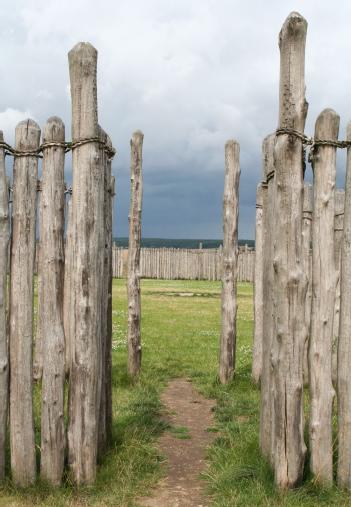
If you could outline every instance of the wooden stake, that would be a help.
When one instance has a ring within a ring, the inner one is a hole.
[[[236,333],[236,319],[237,303],[236,294],[237,272],[238,240],[238,214],[239,192],[240,166],[239,160],[240,148],[239,144],[234,140],[228,140],[225,146],[225,172],[223,206],[223,265],[222,286],[221,309],[221,332],[219,362],[219,379],[222,384],[226,384],[233,378],[235,369]]]
[[[33,381],[32,349],[33,345],[33,285],[35,250],[35,236],[38,160],[36,156],[15,157],[13,179],[13,212],[11,254],[10,311],[10,428],[11,462],[12,477],[16,485],[23,487],[34,483],[36,475],[36,468],[33,411],[33,395],[32,391]],[[15,146],[18,151],[30,151],[35,150],[39,147],[40,137],[40,127],[32,120],[27,120],[17,124]]]
[[[274,408],[272,390],[272,377],[271,348],[274,330],[273,309],[273,289],[274,285],[273,276],[273,233],[275,216],[274,213],[275,192],[274,179],[275,170],[274,165],[274,154],[275,134],[271,134],[264,139],[262,146],[262,155],[263,177],[267,184],[267,194],[265,212],[263,215],[263,234],[264,238],[263,249],[263,264],[262,268],[263,272],[263,326],[262,349],[261,395],[260,414],[260,446],[263,456],[273,465],[274,437]]]
[[[252,373],[252,380],[257,385],[260,381],[262,369],[262,351],[263,329],[263,311],[264,306],[263,295],[263,251],[264,247],[263,222],[263,215],[265,212],[267,201],[266,197],[267,191],[267,187],[266,183],[260,183],[257,188],[256,199],[256,223],[255,246],[256,251],[255,262],[254,300],[254,333],[253,350]]]
[[[0,408],[0,482],[5,478],[5,454],[8,410],[8,377],[9,373],[8,356],[7,308],[7,279],[8,257],[9,235],[9,216],[8,187],[5,164],[5,156],[4,149],[0,147]],[[0,141],[3,142],[3,134],[0,130]]]
[[[311,321],[312,289],[312,260],[311,251],[312,229],[313,203],[313,188],[311,184],[304,184],[303,207],[302,239],[302,254],[304,258],[304,265],[306,268],[306,274],[308,278],[308,286],[305,307],[305,331],[304,354],[303,374],[304,378],[304,385],[308,385],[309,380],[308,353],[310,333]]]
[[[140,302],[140,255],[141,233],[142,195],[142,155],[143,135],[141,131],[136,131],[133,135],[131,141],[131,197],[129,221],[129,238],[128,261],[128,371],[131,376],[135,377],[139,375],[141,367],[141,360],[142,352],[140,326],[141,313]]]
[[[72,293],[71,330],[72,349],[69,398],[69,422],[68,431],[69,463],[74,481],[78,484],[93,484],[96,475],[98,428],[101,388],[101,317],[102,285],[104,237],[104,172],[101,165],[99,144],[92,141],[74,149],[72,160],[73,177],[72,194],[72,243],[71,262],[72,268],[71,287]],[[96,77],[97,51],[88,43],[79,43],[69,53],[69,62],[72,102],[72,134],[73,142],[85,139],[95,139],[98,134]]]
[[[336,173],[336,148],[332,146],[318,146],[313,158],[314,188],[314,212],[312,230],[312,301],[311,330],[309,350],[310,396],[311,407],[310,416],[310,434],[311,458],[310,467],[318,482],[328,485],[332,483],[332,410],[334,394],[332,383],[332,340],[336,277],[334,255],[334,193]],[[332,109],[326,109],[317,118],[315,130],[315,139],[337,140],[338,136],[340,118]]]
[[[43,479],[56,486],[60,485],[63,471],[65,444],[64,413],[65,348],[65,342],[63,324],[64,236],[64,171],[65,151],[64,147],[55,146],[44,149],[40,216],[41,214],[40,227],[41,249],[39,271],[41,276],[40,297],[41,306],[37,309],[41,314],[40,323],[42,327],[40,334],[42,338],[43,369],[42,382],[41,441],[41,475]],[[43,133],[43,143],[65,143],[65,128],[62,120],[56,117],[52,117],[48,120]]]
[[[340,313],[340,274],[341,254],[341,250],[343,235],[344,206],[345,198],[345,192],[342,188],[335,191],[335,206],[334,229],[334,251],[336,275],[337,276],[336,283],[336,288],[334,309],[333,330],[332,362],[332,379],[333,385],[336,389],[337,381],[337,346],[339,333]]]
[[[302,256],[302,206],[303,190],[302,143],[299,138],[285,134],[277,136],[275,147],[275,202],[274,239],[274,300],[275,332],[272,345],[272,357],[274,388],[274,440],[275,481],[279,488],[294,488],[302,478],[306,450],[303,434],[303,370],[304,330],[304,309],[307,286],[307,278]],[[302,16],[294,12],[289,15],[282,28],[279,41],[281,58],[280,73],[280,93],[279,128],[291,128],[303,133],[307,111],[305,96],[305,47],[307,23]]]
[[[338,398],[338,457],[337,480],[339,487],[351,489],[351,377],[350,359],[351,357],[351,314],[350,309],[351,287],[351,148],[347,148],[347,165],[345,191],[344,228],[344,232],[342,244],[341,257],[340,288],[340,318],[338,348],[337,386]],[[351,121],[347,126],[347,140],[351,142]]]

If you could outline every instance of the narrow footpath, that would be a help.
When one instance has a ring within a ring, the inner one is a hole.
[[[169,383],[161,398],[166,410],[165,418],[170,425],[170,430],[165,431],[159,441],[160,452],[167,458],[167,477],[160,482],[149,498],[143,498],[138,501],[139,505],[145,507],[208,507],[210,500],[205,494],[204,489],[205,484],[199,476],[206,468],[205,458],[206,454],[206,447],[215,439],[215,434],[208,429],[214,426],[214,419],[212,410],[214,402],[205,398],[196,391],[191,382],[184,379],[175,379]]]

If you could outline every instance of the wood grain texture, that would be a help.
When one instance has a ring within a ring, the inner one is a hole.
[[[229,382],[233,379],[235,368],[236,334],[236,323],[237,301],[236,291],[237,283],[238,228],[240,164],[240,145],[234,140],[228,140],[225,146],[225,171],[223,205],[223,261],[222,284],[221,307],[221,330],[219,360],[219,378],[221,383],[225,384]]]
[[[38,313],[42,314],[40,320],[41,330],[43,363],[42,384],[41,430],[41,475],[44,480],[55,486],[60,485],[63,471],[65,446],[64,409],[65,353],[65,342],[63,320],[64,247],[64,206],[65,202],[64,179],[65,147],[45,147],[43,154],[43,162],[41,192],[40,223],[41,250],[39,260],[39,270],[41,278]],[[43,143],[55,142],[64,143],[65,139],[65,128],[62,120],[56,117],[51,117],[46,123],[43,133]]]
[[[340,290],[340,320],[338,345],[337,380],[338,418],[338,455],[337,480],[339,487],[351,489],[351,448],[350,444],[351,440],[351,370],[350,366],[351,362],[351,314],[350,310],[351,288],[351,148],[347,149],[347,165],[345,191],[344,226],[344,232],[342,244],[341,255]],[[347,126],[347,140],[351,142],[351,121]]]
[[[141,364],[142,350],[140,326],[141,314],[140,287],[140,258],[141,236],[142,192],[143,194],[142,162],[143,133],[137,130],[133,135],[131,141],[131,196],[129,220],[129,238],[128,261],[128,283],[127,287],[128,297],[128,372],[132,377],[136,377],[140,374]]]
[[[13,176],[13,203],[11,259],[10,302],[10,437],[12,477],[16,485],[23,487],[34,483],[36,476],[36,469],[33,414],[33,369],[32,358],[33,336],[33,288],[35,251],[36,207],[38,167],[38,159],[34,156],[15,157]],[[40,140],[40,127],[32,120],[27,120],[18,124],[16,128],[15,145],[17,151],[28,151],[38,149]]]
[[[99,414],[101,387],[101,317],[102,285],[104,237],[104,173],[101,165],[99,144],[95,142],[90,142],[74,149],[72,159],[73,182],[72,187],[72,215],[71,288],[72,292],[71,363],[69,395],[68,458],[73,480],[77,484],[92,484],[96,476]],[[97,65],[97,51],[90,43],[79,43],[68,53],[72,102],[72,141],[88,138],[96,138],[98,133],[96,75]]]
[[[273,381],[274,389],[274,468],[276,485],[281,489],[295,487],[302,479],[306,450],[303,432],[303,354],[305,337],[304,332],[304,309],[307,287],[307,277],[302,255],[302,211],[303,189],[302,143],[300,139],[285,134],[277,136],[275,146],[275,211],[274,236],[274,302],[275,330],[272,346]],[[303,133],[307,111],[307,104],[305,100],[305,47],[307,23],[300,14],[294,12],[289,15],[282,28],[279,39],[280,55],[280,92],[278,128],[291,128]]]
[[[8,184],[6,175],[5,158],[4,148],[0,148],[0,482],[5,478],[5,456],[8,409],[8,378],[9,374],[8,345],[7,310],[7,272],[8,266],[9,228],[9,214],[8,191]],[[2,131],[0,131],[0,141],[4,141]]]

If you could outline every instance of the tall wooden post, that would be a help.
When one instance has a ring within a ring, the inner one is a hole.
[[[108,244],[109,253],[108,274],[108,294],[107,317],[107,328],[106,351],[105,365],[106,369],[106,429],[107,439],[111,438],[112,430],[112,362],[112,294],[113,287],[112,285],[113,281],[112,276],[112,248],[113,226],[113,217],[115,189],[115,180],[114,176],[111,176],[109,197],[110,197],[106,213],[107,227],[107,240],[111,242],[111,249]],[[109,167],[108,171],[111,175],[111,160],[108,161]],[[109,142],[112,149],[112,145],[108,137],[107,142]]]
[[[308,277],[308,286],[305,307],[305,331],[304,354],[303,374],[304,378],[304,385],[308,384],[309,371],[308,362],[308,351],[310,334],[311,320],[312,292],[312,264],[311,251],[312,229],[313,205],[313,188],[311,184],[304,184],[303,207],[302,241],[302,254],[304,258],[304,264],[306,268],[306,273]]]
[[[336,387],[337,383],[337,345],[339,333],[340,313],[340,276],[341,254],[341,249],[343,237],[344,204],[345,200],[345,193],[344,189],[336,189],[335,194],[335,206],[334,229],[334,251],[336,275],[336,288],[334,309],[333,330],[332,362],[332,376],[333,386]]]
[[[336,173],[336,148],[332,146],[318,146],[314,153],[313,161],[314,185],[314,212],[312,228],[312,301],[311,328],[309,351],[310,400],[311,404],[310,421],[311,470],[317,481],[326,484],[332,484],[332,410],[334,394],[332,383],[332,341],[335,292],[334,231],[334,193]],[[317,118],[315,130],[315,139],[337,140],[338,136],[340,118],[332,109],[326,109]]]
[[[60,485],[63,471],[65,444],[64,411],[65,351],[65,341],[63,323],[64,244],[64,213],[65,197],[64,193],[65,129],[63,122],[58,117],[53,117],[48,120],[43,133],[43,144],[49,143],[43,150],[43,168],[41,192],[40,227],[41,251],[39,269],[41,275],[40,298],[41,306],[37,309],[41,314],[40,324],[41,328],[43,362],[42,389],[41,432],[41,474],[43,479],[54,485]],[[50,146],[50,143],[57,143],[57,145]]]
[[[140,256],[141,234],[142,194],[142,155],[143,135],[141,131],[136,131],[133,135],[131,141],[131,196],[129,222],[129,238],[128,261],[128,372],[134,378],[140,374],[142,353],[140,324],[141,317],[140,296]]]
[[[255,246],[254,295],[254,334],[253,349],[252,372],[252,380],[257,385],[260,381],[262,369],[262,351],[263,329],[263,311],[264,306],[263,295],[263,256],[264,244],[263,221],[263,215],[266,211],[266,207],[267,201],[266,197],[267,191],[267,185],[265,182],[259,184],[257,188],[256,199],[256,223]]]
[[[273,290],[274,284],[273,275],[273,233],[275,216],[274,213],[275,192],[274,179],[275,172],[274,163],[274,154],[275,134],[271,134],[263,140],[262,151],[263,178],[267,183],[267,202],[265,212],[263,215],[263,233],[264,237],[263,250],[263,302],[264,300],[263,312],[262,366],[261,383],[260,424],[260,436],[259,434],[261,453],[273,465],[273,459],[274,408],[272,390],[272,377],[271,348],[274,330],[273,309]]]
[[[32,391],[33,381],[32,353],[33,339],[33,284],[35,253],[35,236],[38,158],[27,153],[38,149],[40,140],[40,128],[33,120],[27,120],[17,124],[15,146],[17,151],[23,151],[25,156],[16,156],[14,162],[13,185],[13,212],[11,254],[10,311],[10,426],[11,466],[13,479],[16,484],[23,487],[34,483],[36,474],[33,409],[33,395]]]
[[[228,383],[233,378],[235,369],[236,335],[236,322],[237,300],[236,295],[237,273],[238,239],[238,219],[240,164],[239,160],[240,150],[239,144],[234,140],[228,140],[225,146],[225,172],[223,206],[223,264],[222,285],[221,308],[221,330],[219,364],[219,379],[222,384]]]
[[[341,255],[340,290],[340,318],[338,348],[337,384],[338,402],[338,456],[337,479],[339,487],[351,489],[351,377],[350,359],[351,357],[351,314],[350,309],[351,287],[351,147],[347,148],[347,164],[345,194],[344,223],[344,232],[342,244]],[[351,142],[351,121],[347,126],[347,140]]]
[[[72,340],[73,342],[72,333],[72,327],[74,323],[72,315],[74,291],[72,289],[72,261],[71,257],[73,253],[72,243],[73,239],[72,234],[72,198],[69,198],[66,208],[66,230],[65,253],[64,276],[63,308],[63,318],[65,342],[65,372],[67,377],[70,372],[72,356]]]
[[[98,135],[96,70],[97,62],[97,52],[93,46],[88,43],[79,43],[68,53],[72,102],[72,143],[87,139],[92,141],[75,147],[72,156],[73,183],[72,188],[72,242],[71,263],[72,268],[71,287],[72,293],[71,328],[72,332],[70,386],[69,394],[68,459],[74,481],[78,484],[90,484],[94,482],[96,474],[98,431],[101,385],[101,316],[102,285],[104,237],[104,171],[102,171],[99,144],[93,141]]]
[[[275,152],[275,210],[274,239],[274,296],[275,332],[272,345],[272,356],[274,387],[274,435],[275,441],[274,464],[276,485],[281,488],[288,488],[296,486],[302,478],[306,450],[303,434],[303,361],[304,339],[304,308],[307,284],[302,254],[302,206],[303,192],[302,141],[294,135],[283,134],[276,137]],[[280,103],[278,128],[291,128],[303,133],[307,111],[305,96],[305,47],[307,23],[300,14],[294,12],[289,15],[282,28],[279,40],[281,58],[280,63]]]
[[[0,408],[0,481],[4,480],[5,472],[5,453],[8,409],[8,377],[9,373],[8,354],[7,317],[7,279],[8,257],[9,233],[9,214],[8,191],[8,185],[6,175],[4,148],[0,147]],[[3,142],[3,134],[0,130],[0,142]]]

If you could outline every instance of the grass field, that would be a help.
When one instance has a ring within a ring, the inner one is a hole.
[[[303,487],[281,495],[273,487],[271,471],[260,456],[258,444],[259,392],[250,382],[252,333],[253,325],[252,285],[240,284],[238,288],[239,303],[238,314],[237,373],[232,385],[224,387],[217,382],[217,360],[220,325],[220,282],[142,281],[142,315],[143,371],[140,381],[135,385],[131,384],[126,372],[126,290],[124,281],[115,279],[113,289],[113,326],[114,438],[109,452],[100,465],[96,485],[91,488],[75,489],[66,477],[64,486],[56,491],[39,482],[33,488],[17,491],[8,480],[0,490],[0,506],[129,506],[136,506],[137,495],[145,495],[164,473],[163,458],[156,451],[155,441],[164,429],[160,416],[159,394],[170,378],[180,376],[191,378],[202,394],[217,399],[216,424],[217,438],[208,452],[209,469],[203,478],[205,487],[213,496],[213,507],[251,506],[351,506],[351,496],[336,489],[320,490],[307,475]],[[38,401],[36,407],[36,425],[38,429],[40,417]],[[40,441],[38,432],[37,437],[38,446]]]

